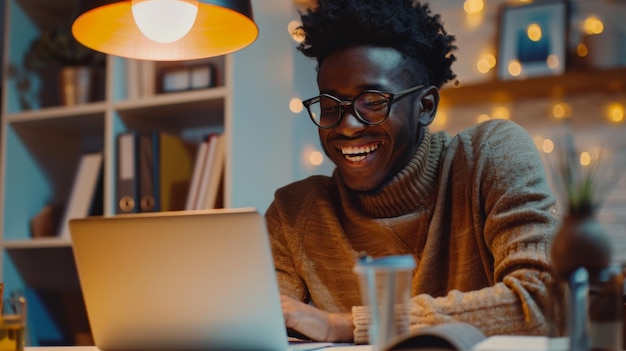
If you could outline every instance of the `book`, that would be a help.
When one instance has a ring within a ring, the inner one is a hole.
[[[68,224],[70,219],[87,217],[94,206],[94,199],[102,197],[97,195],[98,184],[101,183],[102,175],[103,154],[100,152],[94,153],[84,154],[81,158],[75,175],[69,199],[65,208],[59,231],[58,236],[64,238],[70,238],[70,233]]]
[[[211,163],[205,165],[205,170],[208,174],[208,183],[204,195],[204,202],[201,207],[203,209],[212,209],[217,207],[217,201],[224,168],[225,148],[225,139],[222,135],[218,135],[216,144],[215,145],[215,155]]]
[[[194,167],[191,181],[186,201],[185,210],[192,210],[196,209],[196,205],[202,176],[207,153],[209,144],[208,140],[209,136],[208,136],[199,143],[198,147],[198,151],[196,154],[196,158],[194,162]]]
[[[210,209],[215,207],[215,203],[219,189],[220,180],[223,167],[224,153],[223,136],[217,132],[209,135],[207,143],[208,144],[202,171],[195,202],[194,209]]]
[[[146,212],[184,210],[191,180],[197,151],[197,144],[185,140],[175,135],[164,132],[154,131],[140,134],[138,151],[139,165],[139,212]]]
[[[136,157],[138,146],[137,132],[131,131],[117,135],[117,147],[116,152],[117,158],[116,181],[116,214],[133,213],[138,212],[138,183],[137,179],[138,167],[138,161]]]

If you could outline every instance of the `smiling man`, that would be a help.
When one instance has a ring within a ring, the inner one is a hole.
[[[545,334],[549,327],[543,312],[548,300],[547,286],[551,281],[548,251],[557,223],[554,197],[547,183],[542,163],[531,139],[518,125],[507,121],[492,121],[475,126],[452,137],[444,132],[433,133],[427,128],[436,116],[441,86],[455,77],[451,69],[454,37],[445,32],[439,16],[431,13],[429,6],[410,0],[319,0],[316,8],[301,15],[306,40],[298,47],[306,56],[317,58],[319,95],[304,102],[325,151],[336,167],[332,177],[314,176],[278,189],[266,215],[287,327],[316,340],[366,342],[369,318],[361,300],[358,279],[353,270],[358,256],[364,253],[374,257],[411,254],[417,263],[412,282],[411,328],[456,321],[467,322],[479,328],[486,334]]]

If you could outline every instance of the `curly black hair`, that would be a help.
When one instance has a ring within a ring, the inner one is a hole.
[[[431,81],[422,83],[431,84],[439,87],[456,77],[450,66],[457,58],[451,53],[457,48],[454,44],[455,37],[446,33],[439,14],[432,14],[428,3],[424,4],[413,0],[318,0],[316,7],[300,13],[302,25],[299,29],[304,32],[305,40],[297,47],[305,56],[316,58],[319,66],[328,54],[343,48],[356,45],[370,45],[388,47],[398,50],[408,62],[409,67],[414,67],[412,78],[426,77]]]

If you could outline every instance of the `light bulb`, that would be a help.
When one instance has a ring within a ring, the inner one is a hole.
[[[176,41],[185,36],[190,30],[195,22],[198,11],[197,0],[132,0],[132,13],[136,24],[140,31],[148,38],[156,42],[163,43],[168,43]]]

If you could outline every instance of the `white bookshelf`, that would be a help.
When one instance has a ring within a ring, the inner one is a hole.
[[[272,199],[275,189],[300,177],[296,172],[299,153],[294,147],[293,139],[299,125],[308,129],[307,133],[317,132],[307,124],[296,124],[287,106],[294,93],[294,55],[299,55],[285,28],[296,13],[291,2],[278,0],[263,0],[261,4],[253,1],[253,12],[261,33],[254,44],[234,54],[198,61],[212,63],[217,69],[217,83],[214,87],[178,92],[160,93],[144,96],[129,93],[127,84],[126,59],[107,56],[98,90],[102,92],[94,101],[76,106],[62,106],[58,103],[41,103],[35,98],[40,87],[47,102],[56,92],[56,86],[51,86],[35,72],[28,73],[33,81],[26,91],[17,83],[19,77],[9,72],[24,70],[23,58],[30,42],[42,28],[56,21],[38,16],[46,11],[45,5],[72,10],[72,1],[7,0],[1,4],[5,7],[2,106],[0,132],[0,237],[2,260],[2,276],[7,292],[20,291],[32,300],[29,316],[29,343],[33,346],[53,342],[71,343],[72,335],[58,335],[56,322],[45,323],[59,317],[53,303],[40,296],[68,292],[76,297],[77,282],[72,265],[71,241],[57,237],[31,238],[29,224],[31,219],[48,204],[66,204],[71,191],[73,177],[82,154],[97,151],[104,154],[103,215],[115,215],[116,136],[128,130],[162,130],[177,134],[188,140],[199,142],[203,135],[212,131],[223,132],[226,141],[224,207],[255,207],[264,212]],[[163,68],[199,62],[158,62],[153,65],[156,82]],[[24,95],[32,106],[24,106]],[[41,10],[34,15],[33,7]],[[81,305],[81,299],[71,302]]]

